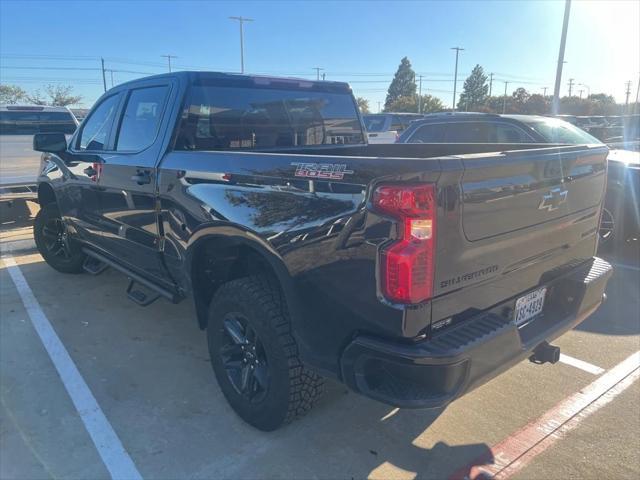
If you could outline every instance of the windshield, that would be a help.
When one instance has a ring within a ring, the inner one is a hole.
[[[579,128],[567,122],[561,120],[548,118],[550,119],[542,119],[523,121],[530,127],[542,136],[548,143],[577,144],[593,144],[602,143],[597,139]]]

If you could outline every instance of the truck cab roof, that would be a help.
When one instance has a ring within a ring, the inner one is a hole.
[[[319,81],[293,77],[278,77],[262,75],[252,75],[233,73],[205,71],[180,71],[156,75],[134,80],[120,84],[117,88],[124,87],[128,88],[138,83],[147,82],[168,77],[180,79],[188,83],[204,83],[222,86],[235,87],[250,86],[256,88],[264,87],[265,88],[298,88],[308,90],[341,93],[351,93],[351,89],[348,83],[344,82],[328,81]]]

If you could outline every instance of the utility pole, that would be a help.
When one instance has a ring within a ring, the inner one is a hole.
[[[571,0],[565,0],[565,8],[561,38],[559,52],[556,75],[554,91],[554,95],[552,103],[552,114],[557,115],[559,112],[559,99],[563,65],[566,41],[571,3]]]
[[[326,79],[326,73],[323,73],[322,76],[322,81],[325,81]]]
[[[458,47],[452,47],[451,49],[456,51],[455,71],[454,76],[454,81],[453,100],[452,111],[455,111],[456,107],[456,93],[457,81],[458,61],[459,53],[460,51],[464,51],[464,48]]]
[[[628,114],[629,106],[629,98],[631,91],[630,89],[632,81],[628,81],[625,83],[626,89],[625,96],[626,94],[625,107]]]
[[[244,73],[244,49],[243,30],[243,26],[244,22],[250,22],[254,21],[254,19],[242,17],[243,16],[230,16],[229,19],[236,20],[239,22],[240,32],[240,42],[241,64],[241,73]]]
[[[587,98],[591,97],[590,96],[590,86],[586,84],[581,84],[583,83],[579,84],[578,85],[586,88],[587,90]]]
[[[314,67],[311,69],[316,70],[317,76],[317,81],[321,80],[320,79],[320,71],[323,70],[324,70],[324,68],[318,67]],[[323,75],[324,77],[324,74]]]
[[[378,106],[378,113],[382,112],[381,111],[381,102],[379,101],[377,102]]]
[[[639,77],[636,94],[634,109],[634,112],[638,113],[638,108],[640,107],[639,103],[640,85],[640,77]]]
[[[543,91],[543,97],[547,98],[546,97],[546,94],[548,87],[544,86],[546,87],[542,87]]]
[[[502,113],[505,114],[506,110],[507,91],[508,81],[504,81],[505,85],[504,95],[503,102],[503,109]]]
[[[490,78],[489,93],[489,97],[493,96],[492,95],[492,88],[493,80],[494,72],[490,73]]]
[[[584,90],[582,89],[577,90],[579,91],[579,98],[582,99],[582,94]]]
[[[419,75],[419,87],[418,106],[418,113],[421,114],[422,102],[422,81],[423,75]]]
[[[161,57],[167,58],[168,62],[168,68],[169,72],[172,72],[171,63],[171,58],[178,58],[177,56],[168,54],[166,55],[161,55]]]
[[[570,97],[572,96],[572,92],[574,81],[574,79],[572,78],[570,78],[568,84],[569,89],[568,96]]]
[[[102,75],[104,92],[108,91],[107,90],[106,83],[105,69],[104,62],[104,58],[101,58],[101,63]]]

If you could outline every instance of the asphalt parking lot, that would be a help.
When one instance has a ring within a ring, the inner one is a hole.
[[[635,381],[640,375],[640,271],[635,243],[625,255],[606,257],[617,266],[608,288],[608,301],[584,323],[555,342],[567,357],[554,366],[523,363],[440,411],[398,410],[352,393],[339,384],[330,383],[323,401],[305,418],[271,434],[260,432],[244,424],[226,404],[211,372],[204,334],[197,327],[190,302],[174,305],[161,300],[143,309],[126,298],[127,279],[111,269],[98,276],[60,274],[48,267],[34,249],[29,227],[33,209],[17,205],[2,211],[0,279],[0,479],[77,478],[111,478],[114,458],[130,458],[129,472],[148,479],[197,478],[345,478],[402,479],[425,478],[482,478],[482,468],[502,478],[640,478],[640,382]],[[78,407],[73,396],[79,387],[55,368],[56,344],[36,327],[42,321],[49,323],[96,403],[99,417]],[[104,457],[104,445],[97,445],[85,422],[89,418],[103,418],[124,451]]]

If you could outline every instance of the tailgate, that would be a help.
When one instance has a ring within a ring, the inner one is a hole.
[[[463,228],[466,239],[473,242],[491,237],[496,237],[537,225],[541,225],[600,204],[604,192],[607,149],[601,146],[593,147],[578,147],[572,146],[469,156],[464,158],[464,173],[462,181],[463,209]]]
[[[437,249],[433,310],[434,321],[452,316],[482,311],[534,288],[592,258],[595,253],[600,209],[605,186],[607,148],[599,145],[543,148],[523,151],[458,156],[464,170],[456,185],[454,176],[446,182],[446,175],[437,183],[445,192],[458,191],[457,195],[447,193],[447,204],[443,214],[438,217]]]

